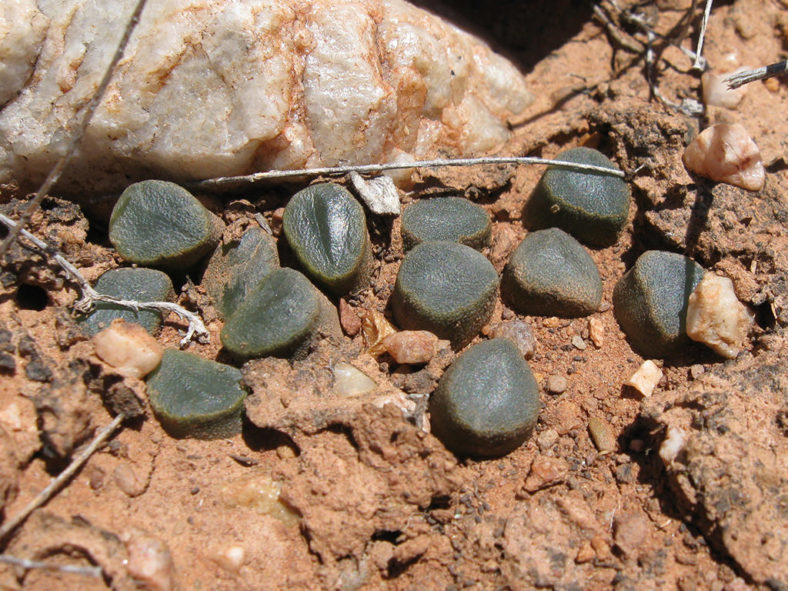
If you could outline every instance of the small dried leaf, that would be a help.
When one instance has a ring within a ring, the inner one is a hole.
[[[362,323],[361,328],[365,343],[368,349],[367,352],[371,355],[376,358],[387,351],[382,342],[386,337],[397,332],[396,328],[388,321],[382,313],[374,310],[362,310],[360,314]]]

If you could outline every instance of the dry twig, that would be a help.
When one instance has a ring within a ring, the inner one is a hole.
[[[81,274],[78,269],[53,247],[44,242],[26,230],[20,228],[21,235],[32,243],[39,251],[53,259],[78,286],[80,293],[80,298],[74,305],[75,309],[84,313],[89,312],[97,302],[111,303],[119,306],[137,311],[142,310],[150,310],[166,312],[173,312],[188,323],[187,331],[181,342],[181,346],[185,346],[192,338],[205,339],[209,338],[209,333],[199,316],[174,303],[168,302],[143,302],[132,300],[124,300],[107,295],[98,293]],[[12,231],[19,227],[19,223],[0,213],[0,222],[6,226]]]
[[[752,70],[747,70],[732,74],[725,78],[729,89],[733,90],[751,82],[761,80],[788,73],[788,60],[787,60]]]
[[[5,522],[0,529],[0,542],[4,539],[36,509],[44,504],[59,490],[61,486],[77,472],[82,466],[115,431],[124,419],[124,415],[118,414],[113,421],[99,432],[85,449],[44,489],[17,514]]]
[[[376,174],[391,170],[398,170],[416,168],[489,165],[496,164],[541,164],[583,172],[589,172],[625,178],[625,173],[617,169],[612,169],[599,166],[533,157],[482,157],[476,158],[440,159],[420,161],[341,166],[294,170],[276,170],[260,172],[242,176],[220,177],[184,184],[191,188],[212,189],[227,185],[239,183],[253,183],[258,181],[307,176],[329,176],[344,175],[353,172],[361,174]]]
[[[702,53],[707,26],[713,2],[713,0],[707,0],[705,8],[698,41],[695,60],[693,64],[692,69],[702,72],[706,70],[707,64],[705,58],[703,58]]]
[[[16,227],[10,230],[9,234],[0,245],[0,258],[6,253],[9,247],[28,223],[46,195],[57,180],[74,154],[79,143],[84,135],[86,129],[105,93],[116,65],[120,60],[134,29],[139,21],[142,11],[147,0],[138,0],[136,7],[127,23],[121,40],[106,70],[100,83],[83,113],[81,120],[72,134],[66,149],[38,190],[20,219]]]
[[[56,571],[73,574],[77,574],[95,577],[102,577],[102,567],[94,566],[89,567],[72,565],[62,565],[31,560],[0,553],[0,562],[23,568],[24,570],[38,569]]]

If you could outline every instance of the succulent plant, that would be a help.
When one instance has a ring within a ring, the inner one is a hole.
[[[174,270],[184,270],[197,262],[217,245],[223,229],[223,223],[186,190],[174,183],[156,180],[147,180],[130,185],[121,195],[113,209],[109,225],[109,238],[121,257],[130,262],[144,265],[165,267]]]
[[[121,299],[139,301],[166,301],[174,298],[173,284],[166,274],[157,270],[145,268],[119,268],[109,270],[100,276],[93,288],[101,294],[108,295]],[[161,327],[162,315],[159,311],[145,310],[135,310],[104,302],[97,302],[92,312],[80,320],[80,324],[88,334],[93,335],[108,327],[114,319],[118,318],[141,325],[152,335]]]
[[[455,197],[422,200],[410,205],[403,213],[401,221],[401,230],[404,250],[408,251],[419,243],[431,241],[455,241],[478,250],[490,245],[492,225],[489,216],[485,210],[467,199]]]
[[[279,260],[276,243],[271,235],[265,232],[259,227],[253,226],[245,231],[239,239],[220,244],[210,258],[203,276],[202,284],[208,294],[212,297],[221,316],[226,319],[241,305],[248,295],[266,276],[279,267]]]
[[[294,195],[285,208],[283,220],[284,234],[296,257],[309,277],[335,294],[341,295],[365,286],[370,277],[372,258],[370,241],[366,226],[366,218],[362,207],[348,191],[338,184],[324,183],[310,186]]]
[[[702,279],[705,270],[696,263],[683,255],[661,251],[646,251],[638,258],[634,265],[618,282],[613,292],[613,302],[615,316],[634,349],[648,357],[666,357],[690,343],[686,332],[686,317],[689,297]]]
[[[441,338],[451,340],[453,348],[460,348],[469,342],[490,319],[498,292],[498,276],[492,264],[479,252],[461,243],[445,242],[425,242],[415,247],[404,257],[398,273],[392,298],[392,307],[395,319],[401,328],[409,330],[427,330]]]
[[[229,352],[239,358],[263,357],[268,355],[283,356],[299,356],[312,339],[321,334],[340,336],[341,332],[336,309],[320,291],[300,272],[285,267],[270,272],[247,296],[245,300],[227,320],[221,332],[222,343]]]
[[[240,387],[241,372],[236,368],[205,359],[191,353],[168,349],[164,353],[161,363],[146,379],[148,395],[152,409],[165,430],[174,437],[190,437],[202,439],[210,439],[228,437],[240,432],[243,403],[247,393]]]
[[[523,219],[533,229],[556,227],[564,230],[586,244],[598,246],[608,246],[614,244],[626,223],[631,199],[629,189],[625,181],[618,177],[590,172],[582,172],[553,167],[548,167],[526,205]],[[594,165],[614,169],[614,164],[600,152],[589,148],[579,147],[560,152],[555,159],[571,162]]]
[[[452,451],[459,455],[487,457],[501,456],[517,448],[528,438],[536,424],[540,407],[537,382],[514,343],[508,339],[499,338],[474,345],[456,359],[441,378],[438,387],[432,395],[429,406],[432,432]]]
[[[583,316],[593,313],[599,306],[602,295],[602,282],[596,264],[583,246],[568,234],[557,227],[529,233],[512,254],[503,274],[503,290],[514,309],[524,314],[551,316]]]

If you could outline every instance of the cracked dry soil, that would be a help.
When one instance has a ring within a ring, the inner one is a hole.
[[[7,518],[26,504],[119,409],[145,411],[104,446],[52,501],[32,515],[5,544],[5,553],[64,564],[101,565],[104,579],[39,570],[26,573],[0,564],[0,589],[134,589],[138,585],[128,573],[129,536],[146,535],[168,546],[178,589],[662,589],[788,589],[788,380],[785,370],[788,311],[788,167],[786,159],[788,80],[751,84],[738,110],[709,109],[705,122],[736,121],[744,125],[760,147],[768,173],[764,190],[754,193],[688,176],[680,161],[682,150],[700,122],[651,101],[642,62],[594,22],[586,5],[562,0],[550,3],[500,2],[493,16],[473,2],[453,2],[450,18],[470,23],[522,65],[537,99],[525,121],[513,122],[515,135],[506,152],[550,157],[571,145],[597,146],[629,174],[635,204],[626,230],[616,246],[591,251],[604,281],[601,347],[590,342],[587,319],[528,318],[539,344],[531,365],[542,387],[543,410],[534,436],[517,451],[494,461],[459,461],[392,405],[331,402],[329,365],[338,360],[354,360],[387,390],[428,391],[450,359],[443,359],[414,374],[364,355],[361,335],[318,348],[303,362],[253,361],[242,368],[252,391],[243,434],[224,441],[171,440],[150,415],[142,383],[112,374],[76,329],[67,311],[78,294],[45,259],[15,247],[0,277],[0,504]],[[641,252],[650,247],[686,253],[706,267],[733,279],[739,298],[757,310],[757,325],[747,351],[727,363],[697,345],[664,363],[665,376],[652,396],[642,401],[621,385],[642,362],[621,333],[610,307],[613,285]],[[488,256],[499,271],[525,232],[520,219],[524,203],[542,172],[538,168],[422,171],[406,202],[436,193],[466,194],[494,216],[494,235]],[[785,1],[738,0],[714,7],[705,54],[714,67],[774,63],[788,45]],[[58,247],[91,281],[119,261],[74,204],[51,197],[34,219],[30,230]],[[351,302],[355,307],[384,311],[402,253],[397,224],[371,223],[378,269],[374,286]],[[658,80],[662,94],[675,100],[698,96],[699,82],[678,48],[662,47]],[[212,344],[190,346],[191,350],[216,359],[220,324],[207,298],[188,283],[181,299],[201,309],[212,333]],[[663,0],[643,7],[659,33],[668,33],[680,19],[689,2]],[[281,485],[281,497],[296,513],[263,513],[253,491],[272,479]],[[686,431],[688,444],[667,466],[657,452],[669,427]],[[248,198],[268,219],[292,189],[276,186]],[[615,449],[599,452],[587,431],[592,417],[610,432]],[[177,348],[179,323],[173,316],[158,339]],[[543,384],[553,375],[565,376],[568,387],[558,395],[548,394]],[[2,212],[17,218],[23,205],[4,196]],[[515,316],[499,302],[491,324]],[[232,547],[244,549],[240,565],[227,558]],[[272,416],[266,406],[286,404],[289,411]],[[244,215],[249,206],[224,210],[225,216]],[[166,589],[166,581],[152,580],[149,589]]]

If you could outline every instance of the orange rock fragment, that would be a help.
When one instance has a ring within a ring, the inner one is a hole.
[[[437,347],[438,337],[432,333],[427,331],[401,331],[386,337],[382,342],[386,350],[398,364],[414,364],[418,365],[427,363],[434,357]]]

